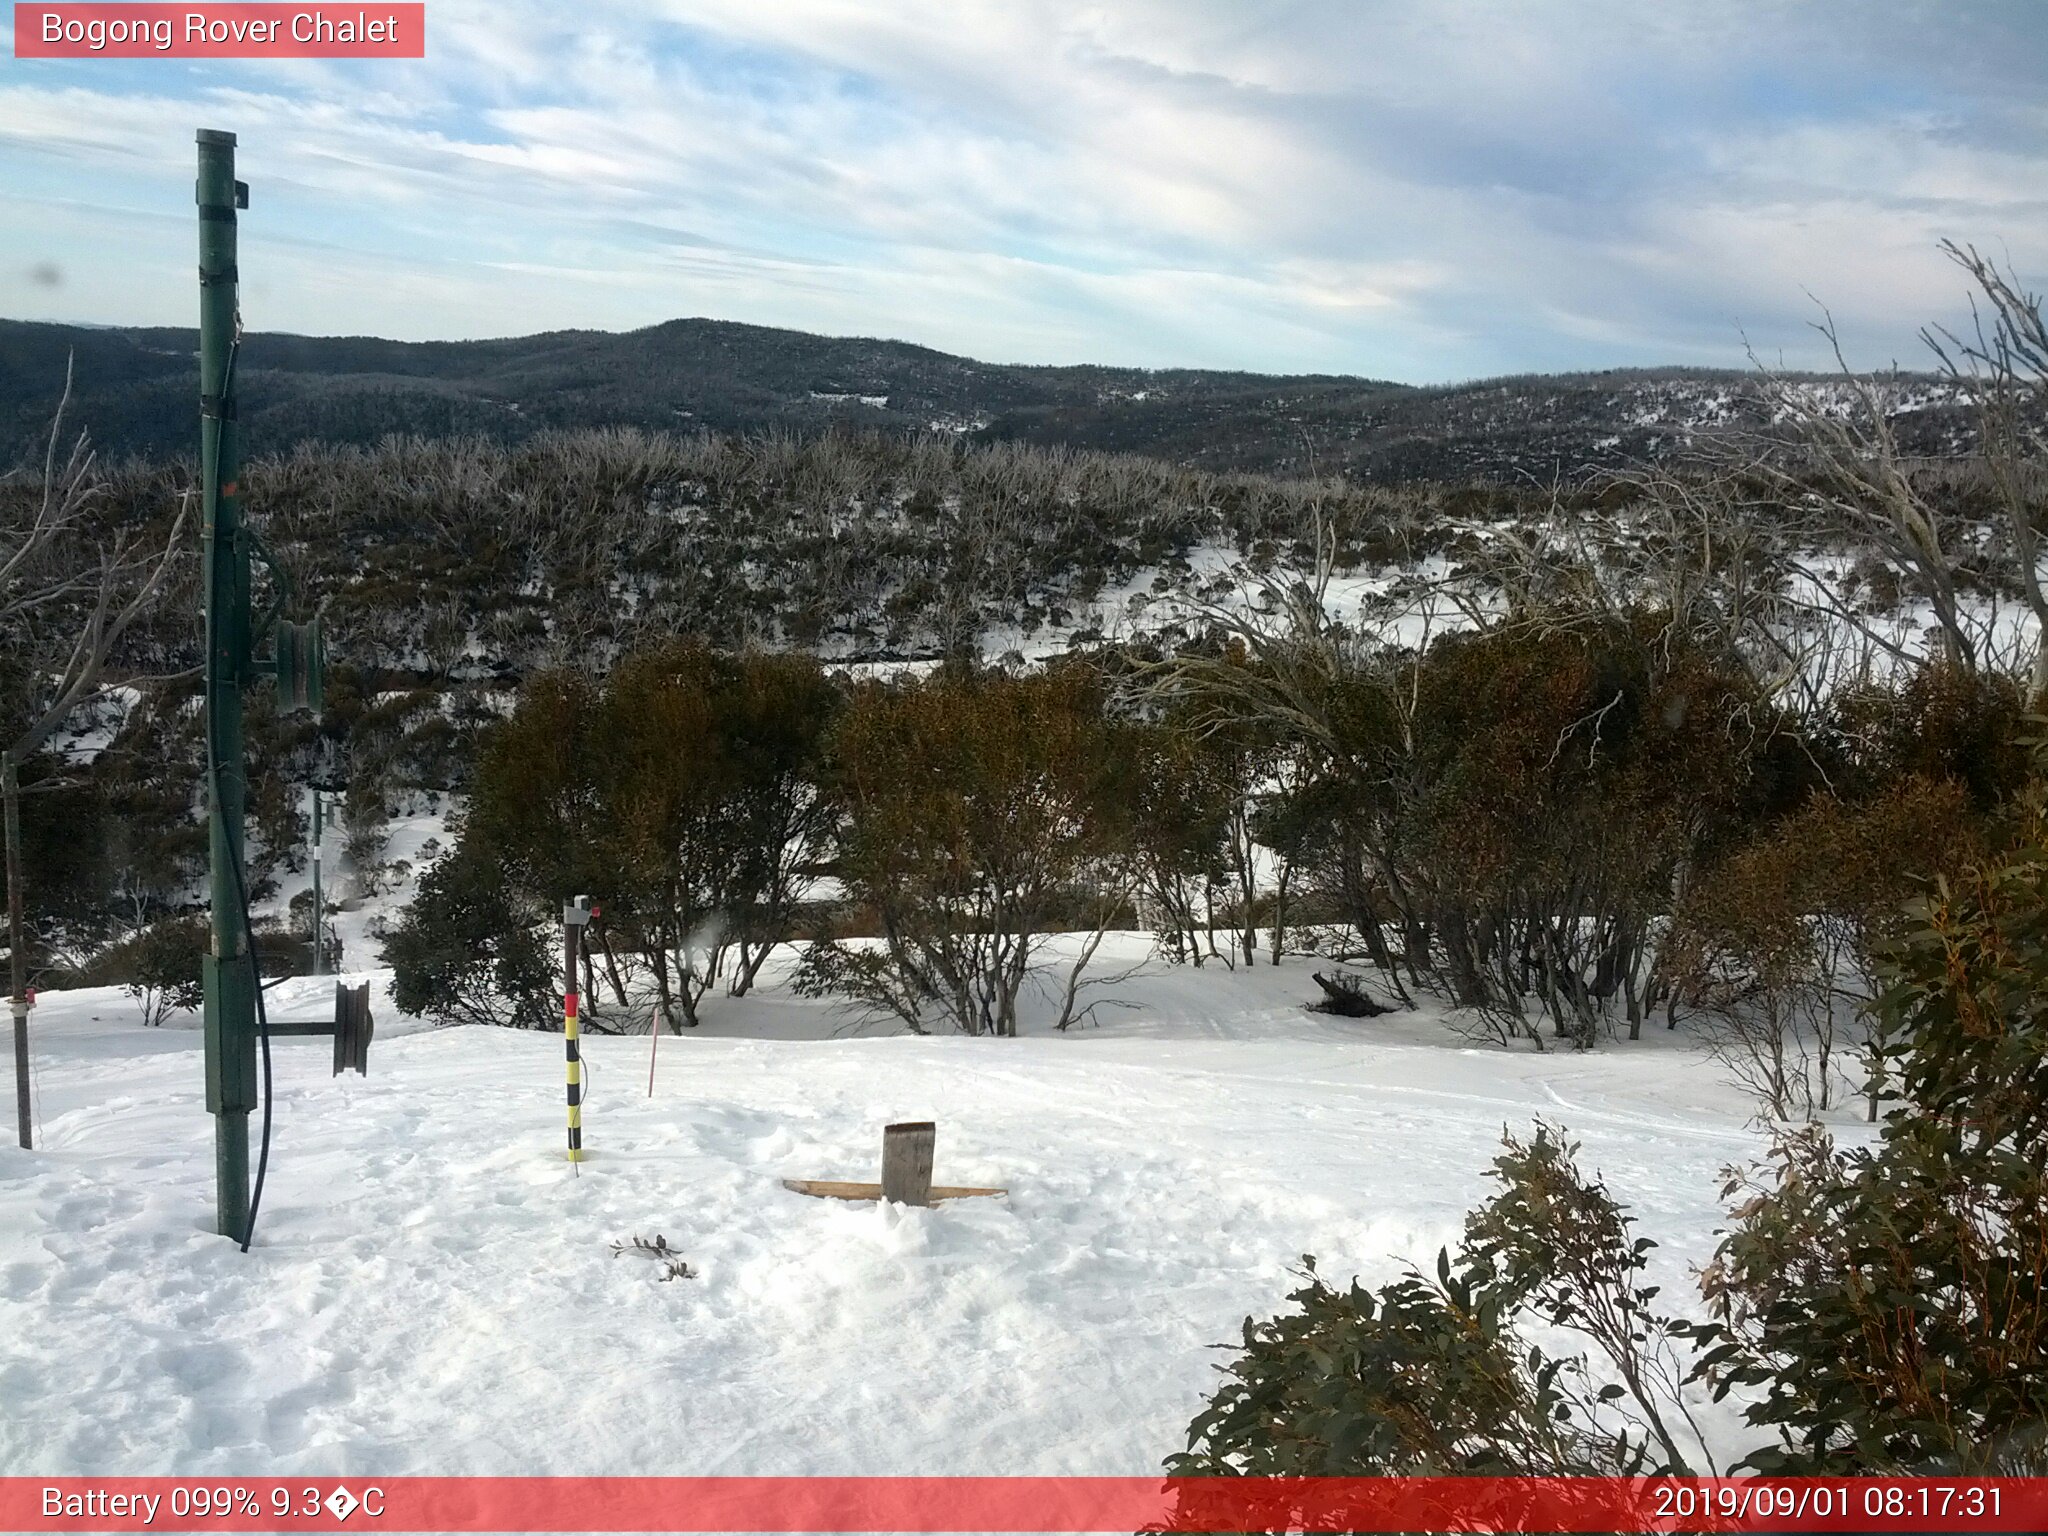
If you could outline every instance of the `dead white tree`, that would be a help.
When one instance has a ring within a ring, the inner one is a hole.
[[[20,1146],[32,1147],[24,893],[20,840],[20,767],[44,747],[71,712],[101,692],[105,671],[128,631],[155,603],[180,552],[187,511],[182,504],[162,545],[125,529],[96,533],[90,524],[97,487],[88,436],[82,432],[64,448],[63,422],[73,388],[68,365],[65,386],[50,429],[38,494],[0,499],[0,629],[20,687],[11,737],[0,750],[0,807],[4,807],[10,987]]]
[[[1774,372],[1752,353],[1762,394],[1778,426],[1793,442],[1768,444],[1748,455],[1747,469],[1775,490],[1787,510],[1876,555],[1909,577],[1931,608],[1944,662],[1958,671],[1975,672],[1981,643],[1959,594],[1955,518],[1925,494],[1897,437],[1898,381],[1895,376],[1859,374],[1848,367],[1832,317],[1824,310],[1815,327],[1828,343],[1840,372],[1823,387]],[[1834,589],[1823,573],[1802,572],[1813,598],[1843,618],[1852,615],[1849,605],[1836,602]]]
[[[1921,332],[1949,379],[1974,408],[1978,431],[1978,452],[1993,493],[2036,632],[2027,691],[2030,707],[2038,709],[2048,697],[2048,597],[2040,570],[2042,522],[2048,511],[2048,324],[2044,324],[2040,297],[2021,290],[2015,273],[2001,270],[1975,249],[1944,241],[1943,250],[1973,279],[1980,293],[1972,299],[1974,325],[1968,338],[1936,326]]]

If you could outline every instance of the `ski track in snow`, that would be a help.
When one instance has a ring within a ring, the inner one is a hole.
[[[1140,1006],[1063,1037],[834,1037],[841,1015],[773,988],[742,1002],[714,1001],[702,1034],[661,1038],[656,1096],[647,1098],[648,1036],[588,1036],[587,1164],[564,1162],[561,1037],[481,1028],[422,1030],[380,1008],[369,1077],[331,1078],[328,1041],[278,1040],[273,1158],[252,1253],[212,1234],[212,1142],[196,1028],[144,1030],[118,992],[47,994],[33,1019],[44,1117],[39,1151],[0,1150],[0,1461],[11,1474],[1149,1473],[1182,1439],[1244,1317],[1280,1310],[1305,1252],[1331,1280],[1383,1281],[1455,1241],[1504,1129],[1561,1122],[1661,1247],[1656,1276],[1675,1299],[1713,1246],[1719,1168],[1762,1150],[1746,1102],[1673,1038],[1542,1055],[1468,1046],[1432,1016],[1350,1021],[1303,1013],[1308,963],[1233,972],[1152,967],[1114,990]],[[939,1182],[1007,1185],[1010,1195],[923,1211],[807,1198],[781,1189],[780,1177],[874,1178],[884,1122],[935,1118]],[[661,1284],[656,1263],[609,1253],[611,1241],[661,1232],[700,1276]],[[1700,1410],[1725,1446],[1752,1442],[1723,1404]]]

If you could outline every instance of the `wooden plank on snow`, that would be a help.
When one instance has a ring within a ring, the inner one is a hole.
[[[882,1185],[875,1183],[786,1178],[781,1181],[785,1188],[804,1195],[853,1201],[878,1200],[882,1198]],[[929,1198],[934,1202],[959,1198],[1003,1196],[1009,1192],[1005,1188],[946,1186],[930,1187]]]

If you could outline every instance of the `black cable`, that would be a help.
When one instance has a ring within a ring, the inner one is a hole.
[[[272,1127],[274,1098],[269,1031],[260,974],[260,960],[240,849],[231,850],[228,866],[235,888],[251,972],[258,984],[252,988],[259,1028],[263,1077],[263,1114],[258,1165],[241,1244],[241,1252],[249,1252],[265,1180]],[[225,765],[214,753],[209,743],[209,757],[213,758],[214,793],[218,802]]]
[[[249,1251],[265,1182],[273,1116],[272,1068],[267,1016],[260,979],[260,962],[239,849],[229,862],[234,875],[251,971],[260,983],[253,990],[259,1029],[263,1075],[263,1113],[259,1157],[241,1248],[245,1254]]]

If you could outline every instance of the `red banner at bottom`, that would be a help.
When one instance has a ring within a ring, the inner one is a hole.
[[[725,1532],[1047,1532],[1474,1531],[1548,1533],[1607,1532],[2020,1532],[2048,1530],[2048,1479],[1727,1479],[878,1477],[318,1478],[35,1478],[0,1477],[0,1529],[16,1531]]]

